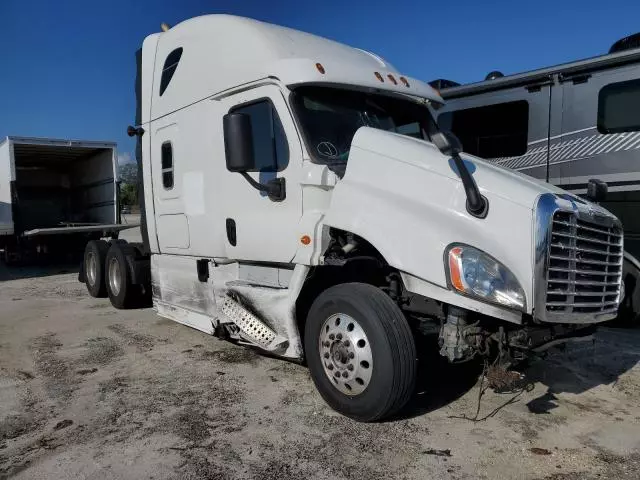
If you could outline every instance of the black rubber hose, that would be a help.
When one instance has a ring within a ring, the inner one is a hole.
[[[475,216],[482,217],[486,216],[486,199],[481,195],[473,177],[469,172],[461,157],[457,154],[452,156],[464,187],[467,198],[467,209],[469,213]]]

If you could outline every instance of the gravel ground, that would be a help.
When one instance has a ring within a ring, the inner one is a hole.
[[[153,310],[116,311],[107,300],[90,298],[72,270],[24,268],[10,271],[0,270],[0,478],[181,479],[350,479],[399,478],[638,479],[640,474],[640,330],[601,329],[596,342],[553,351],[545,362],[535,361],[525,371],[534,386],[500,409],[513,396],[487,391],[481,402],[480,416],[494,415],[476,423],[457,417],[475,415],[481,367],[449,367],[436,357],[424,370],[416,396],[400,418],[377,424],[358,424],[331,411],[316,392],[305,367],[258,354],[156,316]]]

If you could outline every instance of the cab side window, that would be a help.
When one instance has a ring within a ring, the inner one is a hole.
[[[174,175],[173,152],[172,146],[171,142],[164,142],[161,147],[161,165],[162,179],[163,187],[167,190],[171,190],[174,185]]]
[[[251,117],[252,134],[254,147],[255,162],[256,168],[252,171],[261,172],[278,172],[283,170],[287,167],[289,160],[288,144],[284,130],[275,108],[268,98],[233,108],[230,112],[246,114]]]
[[[640,130],[640,118],[638,114],[640,110],[640,78],[635,80],[613,83],[605,86],[600,90],[598,98],[598,112],[597,127],[599,132],[605,134],[627,132]]]

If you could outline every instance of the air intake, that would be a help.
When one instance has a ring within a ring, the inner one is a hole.
[[[439,91],[444,89],[453,87],[460,86],[460,84],[454,81],[449,80],[445,79],[437,79],[432,81],[431,82],[430,80],[429,85]]]
[[[486,75],[485,80],[493,80],[504,77],[504,75],[502,72],[498,71],[493,71]]]

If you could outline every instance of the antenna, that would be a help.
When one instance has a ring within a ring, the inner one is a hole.
[[[163,32],[167,32],[171,27],[170,25],[164,22],[162,22],[160,27]]]

